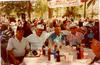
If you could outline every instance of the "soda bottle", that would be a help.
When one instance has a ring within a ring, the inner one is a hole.
[[[49,62],[51,59],[50,54],[51,56],[51,51],[49,47],[48,52],[48,58]]]
[[[60,62],[60,51],[58,49],[56,52],[56,62]]]
[[[43,44],[42,49],[42,54],[45,56],[46,55],[45,50],[45,46]]]

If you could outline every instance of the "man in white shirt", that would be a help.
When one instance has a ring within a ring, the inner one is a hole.
[[[28,40],[31,44],[31,50],[37,50],[41,51],[42,47],[46,40],[52,32],[50,33],[48,33],[42,30],[44,29],[39,25],[38,25],[33,34],[29,35],[27,38]]]
[[[7,48],[8,54],[9,59],[10,57],[11,62],[15,64],[16,65],[17,65],[21,62],[19,61],[22,61],[25,55],[25,53],[30,51],[30,47],[28,42],[27,39],[26,40],[23,36],[24,32],[22,27],[17,27],[16,35],[15,38],[11,38],[9,39]]]

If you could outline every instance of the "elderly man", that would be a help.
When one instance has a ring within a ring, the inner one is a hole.
[[[71,34],[67,35],[66,38],[71,44],[71,45],[76,46],[78,44],[76,43],[81,43],[81,40],[84,38],[83,33],[78,30],[76,26],[73,26],[70,28]]]
[[[29,35],[27,38],[28,40],[31,44],[31,50],[34,50],[39,51],[37,50],[41,51],[42,47],[46,40],[49,36],[51,33],[46,33],[48,32],[43,31],[43,27],[40,25],[38,25],[33,33],[34,34]]]
[[[12,63],[16,65],[18,65],[23,59],[25,55],[25,53],[30,51],[29,43],[28,43],[27,39],[23,37],[24,32],[22,27],[17,27],[16,34],[17,35],[13,38],[10,38],[8,42],[7,50],[8,52],[8,56]]]
[[[52,45],[58,45],[58,46],[62,45],[62,39],[64,34],[63,33],[62,31],[61,33],[61,27],[57,26],[55,28],[55,32],[50,35],[49,39],[49,43]]]

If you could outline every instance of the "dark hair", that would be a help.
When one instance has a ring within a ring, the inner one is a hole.
[[[35,19],[32,21],[33,24],[36,20]]]
[[[89,23],[93,23],[94,22],[90,20]]]
[[[72,26],[72,27],[69,28],[71,29],[76,29],[77,27],[76,26]]]
[[[20,20],[21,19],[17,20],[20,21]]]
[[[19,27],[18,25],[17,30],[23,30],[23,27]]]
[[[3,31],[7,29],[7,25],[6,24],[2,24],[1,29],[1,31]]]
[[[60,27],[61,26],[57,24],[55,27],[56,29],[56,27]]]
[[[63,24],[66,24],[66,19],[64,22],[63,20]]]
[[[24,13],[22,13],[21,18],[25,20],[26,18],[26,14]]]

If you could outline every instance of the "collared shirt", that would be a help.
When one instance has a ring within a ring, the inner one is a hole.
[[[27,38],[28,40],[31,44],[31,49],[41,49],[43,44],[44,44],[46,40],[49,36],[51,33],[43,32],[42,33],[40,37],[35,33],[37,32],[34,32],[34,33],[28,36]]]
[[[88,26],[92,27],[94,25],[92,23],[89,23],[85,25]]]
[[[28,49],[30,49],[29,43],[27,39],[23,37],[21,41],[19,41],[16,37],[14,38],[10,38],[8,42],[7,50],[12,50],[15,57],[25,56],[23,55],[25,55],[25,51]]]
[[[11,38],[12,34],[13,31],[11,30],[7,30],[9,29],[2,31],[0,37],[1,35],[1,43],[8,43],[9,38]]]
[[[57,37],[55,33],[54,33],[52,34],[51,34],[49,38],[49,42],[50,44],[54,44],[61,45],[62,43],[62,41],[61,41],[63,37],[63,34],[61,32]]]
[[[90,38],[94,38],[94,34],[93,33],[89,33],[88,36]]]
[[[76,32],[76,34],[75,35],[71,34],[67,35],[66,37],[69,42],[73,44],[76,44],[76,42],[80,42],[83,38],[83,34],[80,32]]]

